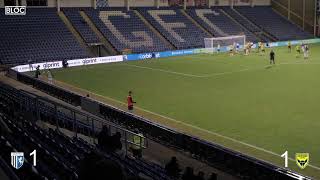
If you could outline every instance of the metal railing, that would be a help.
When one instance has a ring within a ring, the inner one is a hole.
[[[61,104],[54,101],[23,90],[16,90],[16,92],[12,92],[12,91],[7,94],[14,93],[16,94],[12,97],[19,98],[16,100],[20,106],[17,109],[15,106],[15,111],[26,114],[27,113],[33,117],[33,119],[47,123],[49,123],[57,129],[65,129],[69,130],[72,135],[76,137],[83,138],[91,143],[95,145],[97,144],[97,136],[101,131],[103,127],[107,127],[109,131],[110,136],[118,132],[121,134],[121,140],[124,146],[126,154],[127,154],[131,146],[136,146],[143,149],[148,148],[148,140],[141,134],[130,131],[112,123],[88,113],[82,111],[73,107]],[[135,143],[133,139],[135,136],[140,138],[140,144]]]
[[[186,134],[178,132],[170,128],[153,122],[147,119],[125,112],[122,110],[115,107],[94,101],[92,105],[98,105],[99,112],[90,112],[105,118],[103,119],[93,116],[84,123],[88,125],[91,121],[91,129],[94,133],[99,131],[103,125],[112,125],[112,128],[116,130],[122,127],[129,129],[139,129],[148,139],[173,148],[194,154],[193,157],[203,161],[208,164],[221,170],[237,175],[242,172],[245,172],[247,176],[254,177],[258,174],[262,174],[271,179],[278,178],[298,179],[289,174],[293,173],[298,176],[302,176],[296,173],[261,160],[240,153],[219,145],[212,142],[208,142]],[[60,93],[55,93],[54,89],[62,90],[60,88],[37,79],[32,78],[25,74],[15,72],[11,72],[10,75],[20,81],[32,85],[36,88],[47,93],[49,91],[51,95],[59,98]],[[39,97],[37,101],[40,102],[43,100],[50,103],[54,108],[54,113],[58,116],[59,108],[69,109],[69,107]],[[128,149],[128,145],[134,145],[128,134],[135,135],[139,135],[127,130],[122,130],[126,133],[124,137],[125,139],[126,153]],[[84,97],[80,95],[74,94],[66,90],[72,97],[82,101]],[[75,118],[73,125],[84,122]],[[73,129],[75,136],[79,132],[78,126]],[[60,128],[61,121],[55,124],[57,128]],[[83,113],[76,110],[71,111],[82,115]],[[145,140],[146,146],[140,145],[144,147],[149,146]],[[95,135],[91,137],[95,140]],[[65,97],[67,95],[61,94]],[[120,124],[118,126],[113,124]],[[64,98],[61,99],[65,101]]]

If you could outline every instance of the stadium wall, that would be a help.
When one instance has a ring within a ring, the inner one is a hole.
[[[76,0],[78,1],[70,0],[60,0],[60,6],[63,7],[93,7],[93,2],[94,4],[95,0]],[[249,5],[262,6],[271,5],[271,0],[233,0],[235,6],[239,5],[237,6]],[[146,7],[155,6],[155,0],[128,0],[131,7]],[[232,4],[232,0],[207,0],[207,4],[213,6],[228,6]],[[124,7],[125,5],[125,0],[107,0],[107,4],[111,7]],[[47,6],[50,7],[57,7],[58,1],[56,0],[47,0]],[[169,4],[168,0],[159,0],[159,6],[168,6]],[[187,0],[187,4],[188,6],[192,6],[195,4],[195,0]],[[4,7],[4,0],[0,0],[0,7]],[[24,5],[26,4],[26,0],[22,0],[20,5]]]
[[[78,1],[70,0],[60,0],[60,6],[63,7],[92,7],[93,0],[76,0]],[[48,0],[48,7],[57,7],[57,0]]]
[[[75,7],[76,4],[76,7],[91,7],[93,2],[92,0],[76,0],[78,1],[70,0],[60,0],[61,2],[61,7]]]
[[[70,0],[60,0],[60,6],[63,7],[92,7],[94,0],[76,0],[78,1]],[[154,6],[155,4],[154,0],[129,0],[129,5],[132,7],[139,7]],[[209,3],[214,6],[227,6],[231,5],[232,0],[208,0],[208,4]],[[109,6],[112,7],[124,7],[125,5],[125,0],[107,0]],[[263,6],[271,4],[271,0],[252,0],[253,4],[258,6],[263,5]],[[251,0],[234,0],[234,5],[251,5]],[[48,7],[57,7],[57,0],[48,0]],[[159,6],[168,6],[168,0],[159,0]],[[190,6],[195,5],[194,0],[187,0],[187,4]],[[5,1],[1,0],[0,1],[0,7],[4,6],[3,2]]]
[[[310,32],[314,35],[315,27],[314,29],[315,19],[315,6],[316,0],[271,0],[271,4],[274,10],[288,19],[299,26],[304,30]]]
[[[271,5],[271,0],[234,0],[234,5],[237,6],[243,6],[247,5],[247,6],[251,5],[260,6],[267,6]],[[212,5],[224,6],[228,6],[231,5],[232,1],[233,0],[219,0],[217,1],[213,0],[209,0]]]

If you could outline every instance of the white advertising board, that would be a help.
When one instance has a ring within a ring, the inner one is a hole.
[[[37,70],[35,69],[39,66],[40,66],[40,70],[47,69],[52,69],[61,68],[63,67],[62,62],[63,61],[57,61],[53,62],[39,63],[31,64],[21,65],[11,68],[19,72],[25,72]]]
[[[121,55],[117,56],[110,56],[104,57],[90,58],[82,59],[68,60],[68,67],[70,67],[86,65],[98,64],[115,62],[119,62],[123,61],[123,56]],[[36,69],[36,67],[40,66],[40,70],[47,69],[53,69],[62,68],[63,66],[62,61],[54,61],[56,62],[37,63],[33,64],[29,64],[16,66],[11,69],[14,69],[15,71],[22,72],[35,71]]]
[[[99,64],[106,63],[119,62],[123,61],[123,56],[121,55],[117,56],[109,56],[105,57],[91,58],[82,59],[70,60],[66,61],[68,62],[68,67],[80,66],[85,65]]]

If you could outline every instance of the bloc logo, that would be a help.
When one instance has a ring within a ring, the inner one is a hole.
[[[295,157],[296,163],[301,169],[305,169],[309,163],[310,159],[309,157],[309,153],[296,153]]]
[[[22,152],[11,152],[11,165],[16,169],[17,169],[21,168],[24,162],[24,153]]]
[[[5,15],[26,15],[26,6],[5,6]]]

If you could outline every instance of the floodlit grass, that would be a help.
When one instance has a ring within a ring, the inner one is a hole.
[[[183,122],[182,126],[189,126],[184,130],[225,146],[273,163],[283,166],[284,162],[282,158],[264,150],[270,151],[280,155],[289,150],[289,156],[294,159],[295,152],[310,152],[310,163],[316,167],[308,167],[304,170],[299,170],[293,161],[289,163],[289,168],[310,176],[320,178],[320,162],[320,49],[320,45],[311,45],[310,59],[306,61],[301,57],[296,59],[294,50],[289,54],[286,48],[275,48],[276,58],[276,65],[269,65],[268,54],[262,56],[255,53],[248,56],[238,55],[231,57],[227,54],[200,55],[173,57],[168,58],[97,65],[57,70],[53,71],[55,79],[106,97],[112,98],[125,103],[128,90],[132,90],[134,98],[138,103],[137,107]],[[177,122],[166,120],[165,125],[177,123]],[[179,124],[172,127],[179,129]],[[263,150],[254,148],[253,146],[265,149]],[[244,144],[245,143],[252,145],[251,147]]]

